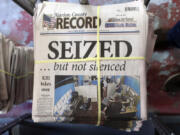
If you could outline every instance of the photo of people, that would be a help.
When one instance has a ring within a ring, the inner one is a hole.
[[[61,76],[55,76],[55,92],[54,111],[54,115],[57,121],[72,122],[89,123],[93,124],[97,122],[98,107],[97,92],[98,89],[97,84],[98,86],[97,76]],[[110,119],[115,119],[113,118],[122,119],[137,119],[140,114],[140,93],[139,76],[101,76],[101,81],[100,85],[101,91],[101,111],[103,124]]]

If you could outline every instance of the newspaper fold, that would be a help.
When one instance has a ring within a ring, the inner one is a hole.
[[[11,109],[14,104],[20,104],[30,99],[32,99],[33,83],[34,62],[34,52],[33,48],[26,47],[20,46],[22,47],[16,47],[14,43],[12,41],[1,34],[0,35],[0,85],[0,114],[2,114],[6,113]]]

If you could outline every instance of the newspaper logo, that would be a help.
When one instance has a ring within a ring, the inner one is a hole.
[[[49,16],[44,14],[43,17],[43,27],[45,28],[52,29],[56,28],[56,18],[54,17]]]

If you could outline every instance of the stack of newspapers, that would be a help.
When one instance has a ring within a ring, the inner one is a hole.
[[[12,41],[0,34],[0,113],[5,113],[10,110],[13,105],[16,104],[20,104],[24,102],[29,99],[32,99],[33,86],[33,82],[34,62],[34,52],[33,48],[18,46],[20,47],[16,47],[14,43]]]
[[[137,0],[124,3],[98,6],[73,4],[71,3],[65,3],[45,2],[37,5],[34,17],[35,70],[34,79],[33,105],[32,116],[34,122],[55,122],[78,123],[100,125],[127,130],[139,130],[142,121],[147,119],[147,101],[146,78],[146,67],[151,58],[156,38],[153,29],[154,18],[152,14],[148,13],[144,4],[141,0]]]

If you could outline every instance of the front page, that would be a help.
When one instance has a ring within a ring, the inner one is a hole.
[[[100,6],[81,5],[75,4],[46,2],[38,5],[34,19],[35,60],[34,88],[33,99],[33,120],[36,122],[63,122],[82,123],[104,125],[108,125],[111,121],[132,120],[143,120],[147,118],[146,103],[146,64],[145,60],[146,52],[146,42],[148,31],[148,18],[143,3],[140,1],[128,2],[129,3]]]

